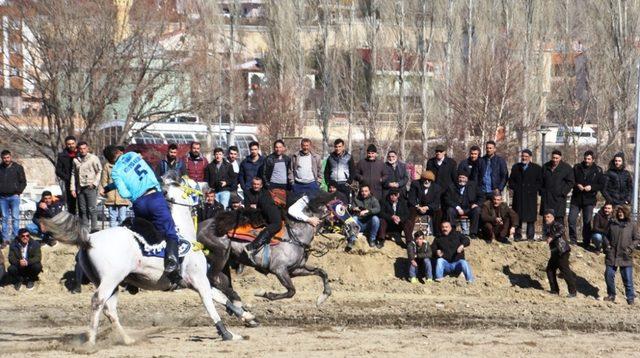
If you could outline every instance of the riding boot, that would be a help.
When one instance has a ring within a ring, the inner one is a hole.
[[[256,239],[248,244],[244,247],[244,251],[249,261],[254,265],[256,265],[254,256],[261,250],[259,249],[266,244],[268,244],[272,236],[268,230],[262,230],[256,238]]]
[[[180,265],[178,257],[178,242],[168,239],[166,240],[165,257],[164,263],[165,265],[165,272],[170,281],[173,286],[179,286],[180,282],[181,282]]]

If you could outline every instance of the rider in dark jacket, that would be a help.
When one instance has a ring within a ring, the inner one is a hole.
[[[252,206],[261,213],[266,222],[267,226],[259,233],[255,240],[245,246],[244,250],[249,260],[255,265],[254,255],[259,251],[261,247],[270,242],[271,238],[281,230],[282,226],[282,218],[280,209],[276,206],[270,193],[265,189],[263,189],[263,183],[261,177],[254,177],[252,181],[252,187],[250,191],[250,195],[253,199],[253,203],[249,203],[247,207]]]

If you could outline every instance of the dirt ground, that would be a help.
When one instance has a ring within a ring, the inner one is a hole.
[[[561,281],[561,297],[550,296],[544,270],[549,253],[545,243],[537,242],[507,245],[474,241],[466,252],[477,281],[470,286],[461,278],[450,278],[442,283],[422,283],[413,285],[406,281],[407,263],[405,251],[390,241],[382,250],[371,250],[360,242],[356,250],[349,254],[342,252],[339,241],[320,238],[315,243],[332,247],[324,257],[310,259],[310,263],[325,268],[330,275],[333,294],[321,308],[315,308],[315,298],[322,290],[318,277],[294,278],[298,291],[293,299],[270,303],[253,295],[260,291],[282,290],[274,276],[266,277],[250,269],[235,279],[236,288],[263,326],[248,329],[218,308],[231,330],[249,339],[238,342],[222,342],[218,337],[195,292],[143,292],[133,296],[125,292],[120,294],[119,308],[123,326],[138,342],[125,347],[103,316],[97,346],[89,347],[82,342],[89,321],[91,286],[83,286],[83,294],[71,295],[65,286],[73,268],[74,248],[61,245],[43,248],[45,272],[34,290],[16,292],[11,285],[0,289],[0,355],[14,357],[26,355],[52,357],[89,354],[101,357],[146,357],[201,356],[218,353],[234,356],[290,356],[301,353],[307,356],[398,356],[421,352],[431,354],[462,354],[474,356],[556,356],[560,353],[569,356],[638,356],[636,339],[640,326],[639,307],[626,305],[619,276],[617,304],[601,301],[606,292],[603,276],[605,257],[574,247],[571,261],[578,278],[578,299],[565,299],[566,287]]]

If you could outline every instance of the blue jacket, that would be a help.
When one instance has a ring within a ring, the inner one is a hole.
[[[491,164],[491,189],[492,191],[496,189],[502,191],[506,185],[508,177],[508,171],[506,161],[501,156],[495,155],[491,158],[486,156],[481,157],[485,167],[481,175],[484,175],[484,171],[486,171],[489,166],[489,160]],[[482,183],[481,191],[484,191],[484,183]]]
[[[154,172],[138,153],[133,152],[129,152],[120,156],[116,162],[112,170],[112,175],[113,183],[105,187],[105,191],[112,190],[114,185],[121,197],[134,201],[145,194],[150,189],[161,190],[159,183]]]
[[[249,190],[251,186],[251,182],[255,176],[258,176],[259,172],[262,168],[264,164],[264,156],[259,156],[257,161],[253,162],[250,156],[248,156],[241,162],[238,177],[238,181],[243,191]]]

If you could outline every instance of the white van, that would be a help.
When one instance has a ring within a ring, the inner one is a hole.
[[[597,143],[597,134],[595,130],[596,126],[594,125],[586,124],[582,126],[563,126],[561,125],[548,127],[549,131],[546,135],[545,140],[545,145],[556,146],[560,146],[565,144],[572,145],[576,144],[579,146],[595,146]]]

